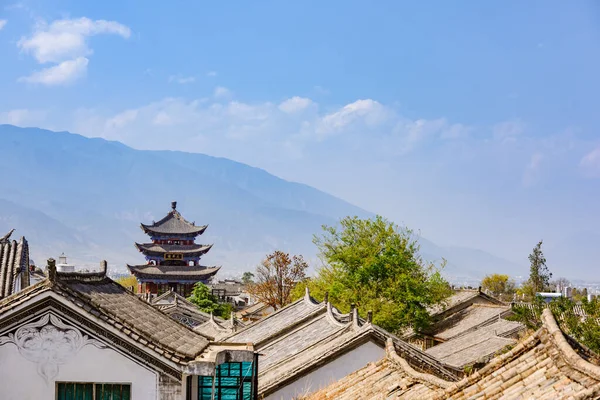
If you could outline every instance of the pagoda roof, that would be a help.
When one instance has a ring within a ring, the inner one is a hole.
[[[155,234],[162,235],[166,234],[183,235],[188,236],[192,235],[194,236],[201,235],[206,229],[208,225],[196,226],[194,222],[187,221],[176,209],[176,203],[173,201],[172,210],[165,217],[158,221],[151,224],[141,224],[141,228],[145,233],[150,235]]]
[[[204,254],[208,252],[212,247],[212,245],[192,244],[194,245],[169,245],[149,243],[135,243],[136,248],[141,252],[145,254],[152,255],[159,255],[161,256],[165,253],[181,253],[185,255],[192,256],[199,256]]]
[[[197,282],[198,281],[207,279],[213,276],[219,271],[220,267],[192,266],[183,265],[181,266],[159,265],[127,265],[130,271],[137,279],[144,280],[163,280],[167,279],[189,281]]]

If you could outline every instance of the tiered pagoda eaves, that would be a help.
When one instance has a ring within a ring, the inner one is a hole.
[[[172,210],[162,219],[149,225],[141,224],[141,228],[151,238],[151,243],[135,243],[136,248],[145,255],[146,265],[127,265],[130,271],[138,281],[138,293],[144,293],[161,294],[171,289],[184,296],[189,296],[195,283],[200,282],[206,283],[210,278],[216,274],[220,267],[208,267],[200,265],[200,258],[210,250],[212,245],[195,244],[195,238],[206,231],[207,225],[197,226],[183,218],[176,208],[177,203],[172,201]]]

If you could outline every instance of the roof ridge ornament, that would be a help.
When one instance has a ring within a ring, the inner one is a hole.
[[[326,305],[326,314],[328,319],[334,324],[341,327],[345,327],[348,325],[347,324],[340,321],[336,318],[333,312],[333,307],[332,305],[329,301]]]
[[[176,210],[177,205],[177,201],[173,201],[172,200],[171,205],[172,210]]]
[[[308,285],[306,286],[305,287],[305,291],[304,300],[310,304],[311,303],[312,303],[311,299],[310,292]]]
[[[360,322],[359,318],[358,309],[356,306],[356,304],[352,303],[351,306],[351,311],[350,316],[353,327],[357,327],[356,328],[360,327]]]
[[[56,276],[57,272],[56,267],[56,262],[53,258],[49,258],[47,261],[48,278],[51,283],[52,283],[56,282]]]
[[[11,236],[15,230],[13,227],[8,233],[1,237],[0,238],[0,243],[7,242],[8,242]]]

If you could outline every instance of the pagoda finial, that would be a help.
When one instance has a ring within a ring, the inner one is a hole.
[[[176,210],[177,202],[178,201],[172,201],[171,204],[172,209],[175,210]]]

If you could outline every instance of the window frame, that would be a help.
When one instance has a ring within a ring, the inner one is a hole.
[[[74,385],[74,389],[79,385],[92,385],[92,400],[102,400],[102,398],[98,397],[97,387],[100,385],[104,386],[105,385],[128,387],[129,389],[129,400],[133,399],[132,398],[132,382],[103,382],[81,381],[55,381],[55,399],[59,400],[59,385]],[[121,392],[122,395],[122,389]]]

